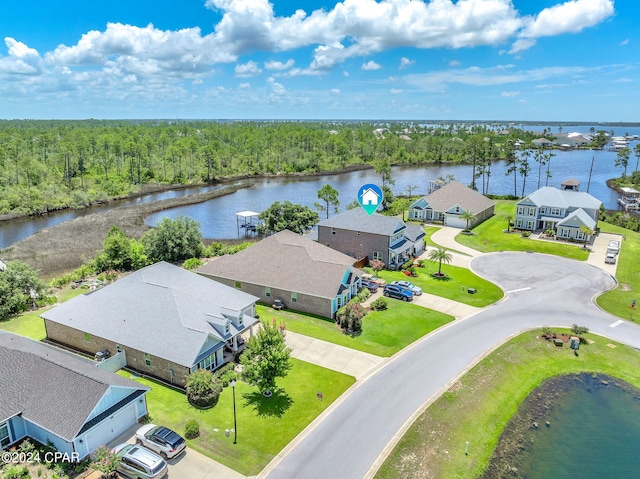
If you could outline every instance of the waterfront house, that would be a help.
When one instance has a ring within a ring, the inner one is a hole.
[[[160,262],[132,273],[105,287],[74,298],[42,313],[49,340],[92,355],[99,351],[108,351],[111,356],[124,352],[126,366],[142,373],[182,387],[186,385],[188,375],[199,368],[213,370],[232,360],[246,346],[242,334],[246,332],[250,335],[255,324],[255,303],[258,298],[232,287],[217,282],[165,262]]]

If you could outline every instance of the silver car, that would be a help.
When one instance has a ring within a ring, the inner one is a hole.
[[[186,443],[184,438],[172,430],[162,426],[157,426],[153,424],[148,424],[141,427],[137,430],[135,435],[136,443],[145,447],[159,454],[165,459],[172,458],[181,453],[186,447]]]
[[[153,452],[141,446],[132,444],[123,443],[115,447],[112,452],[120,457],[120,462],[117,468],[118,472],[128,477],[135,479],[161,479],[167,477],[168,471],[167,463],[159,456]]]
[[[393,281],[391,284],[397,285],[409,290],[410,291],[416,296],[418,296],[422,294],[422,289],[418,286],[408,281],[400,280],[402,281]]]

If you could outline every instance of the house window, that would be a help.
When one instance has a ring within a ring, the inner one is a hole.
[[[519,215],[523,215],[524,213],[524,208],[520,206],[520,207],[517,208],[517,214]]]
[[[356,232],[357,236],[360,236],[360,231],[358,231]]]
[[[527,228],[525,228],[529,230],[533,229],[533,222],[531,221],[527,221]]]
[[[339,296],[337,298],[337,306],[339,309],[342,305],[342,298],[343,297]]]
[[[535,208],[529,208],[529,216],[535,216]]]
[[[228,321],[225,326],[225,334],[229,334],[230,332],[230,326]]]
[[[336,232],[335,228],[332,228],[331,230],[331,234],[334,235],[336,234]]]
[[[9,432],[8,423],[4,422],[6,423],[0,424],[0,449],[1,449],[7,446],[11,443],[11,440]]]
[[[576,234],[576,239],[582,240],[583,238],[584,240],[584,233],[581,231],[577,231]]]
[[[238,319],[238,323],[241,327],[243,323],[243,313],[241,312]]]
[[[266,297],[270,297],[271,295],[271,291],[270,287],[265,287],[265,295]]]
[[[550,214],[553,216],[560,216],[561,212],[560,208],[552,208],[554,207],[550,208]]]
[[[121,344],[116,344],[115,346],[116,350],[118,353],[122,352],[122,348]]]
[[[296,292],[292,292],[291,295],[291,301],[294,303],[298,302],[297,301],[297,294]]]
[[[235,288],[240,289],[241,289],[242,286],[240,281],[235,281]]]
[[[85,332],[83,333],[84,341],[89,342],[91,341],[91,335],[89,333]]]
[[[382,253],[377,251],[374,251],[373,254],[373,259],[376,260],[382,260]]]
[[[150,354],[146,353],[144,355],[145,363],[147,366],[151,366],[151,358]]]
[[[460,213],[460,208],[461,207],[457,206],[455,208],[455,213]]]

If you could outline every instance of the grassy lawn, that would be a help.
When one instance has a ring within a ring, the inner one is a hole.
[[[48,306],[34,311],[27,312],[22,314],[0,322],[0,329],[22,335],[39,341],[45,338],[46,334],[43,319],[39,317],[40,313],[54,306]],[[68,286],[58,292],[58,303],[63,302],[82,293],[89,292],[85,289],[77,289],[73,290]]]
[[[230,387],[225,388],[216,406],[208,410],[200,410],[190,406],[184,394],[148,379],[138,378],[134,380],[153,388],[147,395],[148,409],[153,422],[167,426],[184,435],[185,422],[194,418],[200,423],[200,437],[188,441],[188,446],[241,473],[249,476],[258,474],[278,452],[282,450],[289,442],[356,381],[352,377],[298,360],[292,359],[293,366],[287,377],[278,379],[278,389],[271,398],[264,398],[256,389],[238,380],[236,387],[237,423],[237,444],[233,444],[233,433],[227,438],[224,433],[226,429],[233,429],[233,410],[232,391]],[[129,377],[131,373],[120,371],[121,376]],[[320,401],[316,395],[319,390],[324,398]]]
[[[490,282],[476,275],[468,269],[445,264],[442,265],[442,272],[448,275],[443,279],[433,277],[432,273],[438,272],[438,263],[427,261],[423,268],[414,268],[419,277],[408,277],[399,271],[382,271],[377,275],[389,283],[398,280],[407,280],[422,288],[423,292],[439,296],[476,307],[483,307],[500,300],[503,296],[502,289]],[[476,294],[468,294],[467,288],[476,288]]]
[[[597,304],[605,310],[624,319],[640,322],[640,303],[635,311],[630,309],[631,300],[640,300],[640,277],[638,267],[640,259],[640,233],[602,222],[599,225],[601,232],[614,233],[624,235],[627,239],[621,243],[621,251],[617,260],[617,268],[616,277],[619,283],[617,288],[601,295],[596,300]]]
[[[276,311],[269,307],[258,305],[257,311],[261,318],[275,318],[284,322],[288,330],[347,347],[384,357],[389,357],[428,333],[453,320],[452,316],[441,313],[419,306],[402,302],[397,300],[389,299],[387,311],[371,311],[363,320],[363,333],[357,336],[344,335],[333,321],[316,316],[290,311]]]
[[[634,349],[618,344],[613,348],[607,347],[607,343],[614,343],[601,336],[585,335],[596,342],[589,345],[581,345],[580,354],[577,358],[568,347],[557,348],[545,341],[536,339],[541,330],[524,333],[508,342],[482,361],[425,411],[408,430],[375,477],[379,479],[422,477],[445,478],[475,478],[482,474],[488,464],[503,428],[525,398],[545,379],[557,375],[584,372],[602,373],[617,377],[640,388],[640,354]],[[469,441],[469,455],[464,454],[465,441]]]
[[[512,222],[515,217],[515,201],[497,200],[495,208],[495,215],[473,229],[474,235],[464,235],[460,234],[456,236],[456,242],[483,252],[504,251],[530,251],[556,255],[578,260],[586,260],[588,256],[588,251],[582,249],[579,243],[569,243],[565,244],[545,241],[532,240],[528,238],[522,238],[519,234],[502,232],[507,228],[507,218],[511,217]]]

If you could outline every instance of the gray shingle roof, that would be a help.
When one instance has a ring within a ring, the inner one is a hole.
[[[335,228],[353,231],[358,231],[389,236],[392,236],[395,232],[404,227],[404,222],[400,219],[375,213],[370,216],[360,207],[357,207],[337,215],[323,221],[318,224],[319,227],[326,227]]]
[[[574,208],[599,209],[602,202],[586,192],[581,192],[561,190],[554,187],[544,186],[532,193],[518,203],[524,202],[528,199],[537,206],[550,206],[562,208]]]
[[[452,181],[423,198],[436,211],[443,213],[458,205],[465,211],[477,214],[495,205],[494,201],[472,189],[456,181]]]
[[[43,313],[42,317],[188,367],[192,366],[209,335],[224,340],[219,331],[220,325],[226,321],[225,314],[240,311],[254,303],[258,298],[228,286],[221,284],[165,262],[161,262],[137,271],[103,288],[72,299]],[[249,317],[243,321],[248,325]]]
[[[207,275],[281,289],[326,298],[334,298],[338,293],[342,279],[347,268],[357,271],[353,266],[354,259],[333,249],[287,230],[284,230],[260,241],[248,248],[232,255],[225,255],[209,262],[196,270],[200,274]]]
[[[0,411],[0,422],[18,414],[69,441],[75,437],[110,386],[130,387],[132,392],[150,389],[132,381],[96,367],[94,362],[36,341],[0,330]]]

